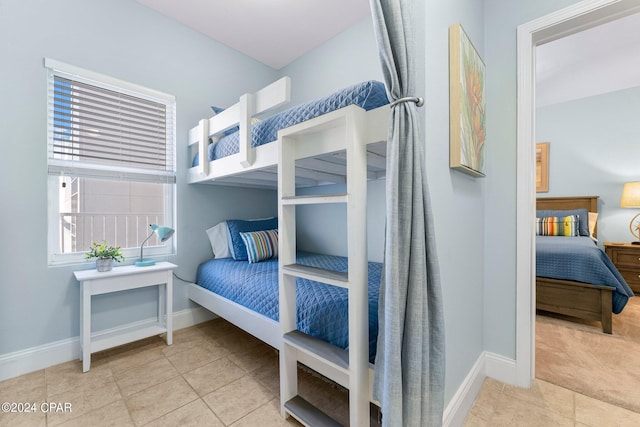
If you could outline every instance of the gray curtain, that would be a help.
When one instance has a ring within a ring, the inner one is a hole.
[[[383,426],[438,426],[442,425],[445,361],[443,308],[434,238],[433,221],[431,213],[425,172],[424,141],[421,131],[417,104],[411,100],[393,105],[387,148],[386,195],[386,226],[384,266],[379,305],[379,330],[374,379],[374,397],[381,403]],[[411,0],[371,0],[372,15],[387,91],[391,101],[415,96],[416,70],[412,55],[415,49],[411,24]]]

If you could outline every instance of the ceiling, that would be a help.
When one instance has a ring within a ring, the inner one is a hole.
[[[640,86],[640,14],[636,13],[619,19],[557,40],[537,47],[536,52],[536,106],[542,106],[606,93],[628,88]]]
[[[296,59],[362,20],[370,15],[369,0],[172,0],[135,0],[141,4],[158,12],[277,70],[289,64]],[[634,14],[537,47],[536,54],[536,102],[538,106],[548,105],[633,87],[640,86],[640,14]]]
[[[136,0],[141,4],[157,11],[275,69],[280,69],[370,15],[369,0],[181,0]]]

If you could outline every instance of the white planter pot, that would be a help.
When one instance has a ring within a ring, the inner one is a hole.
[[[112,270],[113,266],[113,259],[96,259],[96,267],[97,271],[102,272],[106,272]]]

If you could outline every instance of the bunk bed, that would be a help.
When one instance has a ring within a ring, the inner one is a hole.
[[[273,327],[276,339],[270,340],[271,334],[258,331],[253,335],[264,336],[264,341],[277,348],[280,343],[278,325],[279,316],[278,259],[274,258],[255,263],[229,258],[207,260],[199,266],[196,280],[199,287],[262,316],[261,321],[252,325]],[[327,287],[323,284],[306,279],[299,279],[297,287],[297,329],[343,349],[348,349],[347,313],[348,309],[348,296],[346,290],[335,286]],[[369,361],[373,362],[376,347],[379,286],[382,269],[382,263],[368,262],[369,347]],[[347,257],[298,251],[296,260],[298,264],[320,268],[327,268],[339,273],[347,273]]]
[[[543,311],[562,314],[583,319],[600,321],[604,333],[612,334],[612,314],[620,313],[633,293],[604,251],[597,247],[594,240],[597,234],[594,216],[589,230],[589,213],[597,213],[597,196],[565,197],[538,198],[536,204],[538,218],[577,216],[580,221],[574,237],[546,235],[536,235],[536,308]]]
[[[356,106],[367,111],[367,141],[376,140],[367,144],[368,179],[383,178],[386,167],[386,140],[379,137],[388,131],[388,102],[383,82],[366,81],[343,89],[322,98],[286,109],[266,118],[263,116],[278,109],[290,101],[290,79],[285,77],[253,94],[246,94],[240,97],[240,101],[227,109],[216,109],[219,113],[200,121],[199,125],[189,130],[188,143],[192,164],[188,172],[188,182],[276,189],[278,180],[277,132],[281,129],[290,127],[296,124],[320,117],[349,106]],[[302,155],[296,165],[296,186],[315,186],[325,184],[346,184],[344,149],[331,145],[333,136],[330,128],[320,133],[314,133],[304,136],[309,140],[321,138],[308,144],[310,152]],[[333,131],[341,132],[333,123]],[[335,116],[345,115],[339,112]],[[319,150],[327,151],[319,154]]]
[[[256,122],[253,117],[278,108],[289,99],[289,78],[284,78],[257,92],[241,96],[239,103],[208,119],[203,119],[189,133],[189,147],[197,148],[189,175],[189,182],[278,189],[277,258],[256,263],[223,259],[212,260],[199,266],[197,284],[190,284],[188,289],[190,299],[262,340],[280,351],[281,409],[283,416],[290,415],[305,424],[334,421],[297,395],[297,362],[301,363],[349,389],[351,424],[361,425],[369,420],[369,402],[373,402],[371,389],[375,348],[378,291],[382,265],[367,261],[366,240],[366,180],[384,178],[386,160],[385,155],[390,113],[384,85],[378,82],[364,82],[316,101],[291,108]],[[348,254],[344,257],[300,253],[296,250],[296,206],[342,203],[346,205]],[[334,317],[344,326],[338,334],[332,327],[324,327],[324,333],[318,331],[317,304],[313,303],[315,313],[310,320],[299,302],[313,294],[315,289],[325,297],[329,294],[338,297],[325,304],[334,308],[320,314],[325,319]],[[299,196],[295,189],[329,183],[345,183],[346,193]],[[277,121],[276,139],[261,140],[255,135]],[[242,299],[257,289],[260,308]],[[232,150],[216,147],[231,141]],[[328,99],[331,106],[317,108],[318,103],[326,105]],[[314,112],[300,116],[296,111]],[[249,277],[258,284],[247,285]],[[242,291],[244,284],[254,290]]]

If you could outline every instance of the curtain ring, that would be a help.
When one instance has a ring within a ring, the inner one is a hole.
[[[419,97],[405,97],[396,100],[390,104],[390,108],[394,108],[397,104],[407,102],[414,102],[418,108],[424,105],[424,101],[423,98]]]

